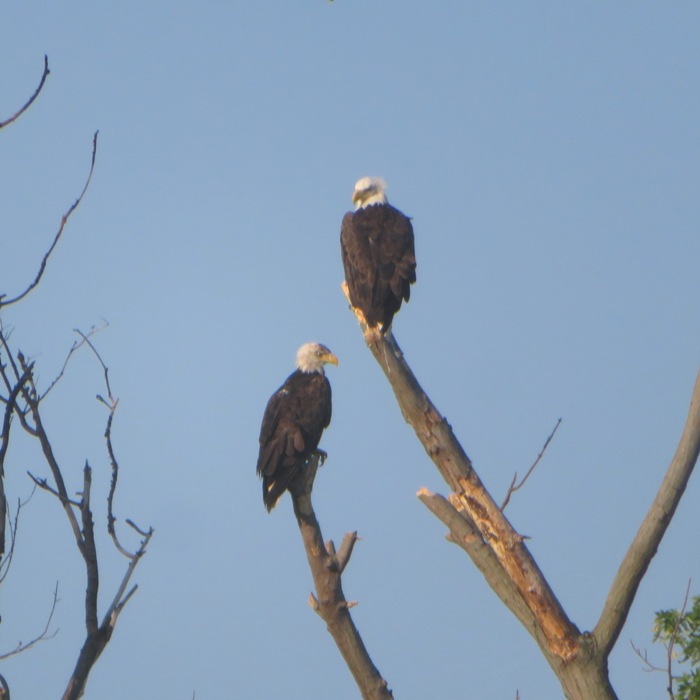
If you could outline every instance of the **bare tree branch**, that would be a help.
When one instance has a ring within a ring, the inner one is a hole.
[[[88,590],[86,594],[86,622],[87,634],[75,667],[61,700],[76,700],[82,696],[90,672],[110,640],[120,614],[131,597],[137,591],[137,586],[133,586],[126,594],[124,593],[137,565],[144,554],[153,534],[152,527],[146,534],[137,552],[130,556],[130,562],[114,597],[98,627],[97,622],[97,561],[91,576],[87,558],[85,563],[88,568]],[[90,529],[92,526],[92,516],[86,509],[84,517]],[[90,531],[90,535],[85,539],[92,543],[88,548],[89,553],[94,546],[94,533]],[[86,463],[85,474],[88,479],[89,468]],[[89,492],[89,486],[85,486],[85,491]]]
[[[109,370],[101,356],[90,339],[90,336],[94,334],[92,330],[86,334],[78,329],[74,329],[74,332],[80,335],[84,343],[86,343],[90,348],[103,369],[105,384],[110,401],[110,402],[114,402],[109,381]]]
[[[536,467],[539,463],[563,419],[559,418],[554,428],[546,440],[539,454],[521,481],[516,484],[518,475],[516,471],[513,478],[500,509],[503,512],[510,500],[512,494],[523,486],[531,475]]]
[[[20,513],[23,507],[30,501],[36,490],[34,486],[29,496],[23,503],[18,497],[17,502],[17,509],[13,521],[8,507],[7,511],[7,521],[12,521],[10,524],[10,546],[8,551],[0,563],[0,583],[2,583],[7,576],[9,572],[15,549],[16,544]]]
[[[643,662],[646,668],[642,669],[647,672],[664,672],[667,670],[664,668],[655,666],[648,658],[648,653],[646,649],[642,650],[636,646],[630,639],[630,644],[634,652]]]
[[[47,479],[34,476],[31,472],[27,472],[27,474],[37,487],[54,495],[57,499],[61,500],[61,495],[58,490],[49,485]],[[80,502],[72,499],[67,499],[67,502],[72,506],[78,509],[80,508]]]
[[[48,58],[45,54],[44,59],[44,70],[38,86],[34,93],[24,105],[13,115],[4,121],[0,121],[0,129],[4,128],[15,121],[28,109],[38,96],[41,91],[50,72],[48,64]]]
[[[130,555],[130,562],[123,578],[112,601],[105,614],[102,622],[102,626],[109,624],[114,626],[117,617],[128,601],[138,588],[134,585],[126,595],[124,593],[137,565],[144,554],[154,532],[152,527],[146,533],[137,551],[132,555]]]
[[[112,511],[119,467],[114,451],[111,438],[111,428],[114,415],[118,402],[112,395],[108,375],[108,369],[101,356],[86,335],[80,333],[103,367],[106,387],[110,399],[109,403],[98,394],[98,399],[110,408],[105,435],[112,471],[112,476],[108,498],[108,531],[116,548],[129,559],[129,564],[111,603],[98,625],[97,598],[99,576],[94,534],[94,526],[90,504],[91,470],[87,462],[84,469],[84,485],[80,508],[83,526],[84,544],[80,548],[85,560],[88,579],[85,602],[87,635],[73,673],[63,696],[63,700],[76,700],[82,696],[89,673],[111,638],[119,615],[138,588],[135,584],[129,591],[125,592],[137,565],[144,554],[153,534],[152,527],[145,533],[132,525],[143,537],[139,549],[133,554],[127,551],[119,542],[114,529],[114,518]]]
[[[482,484],[469,458],[446,420],[442,417],[423,390],[407,364],[390,329],[384,335],[367,327],[360,315],[354,310],[363,332],[365,341],[389,381],[405,420],[410,424],[427,453],[453,492],[448,500],[421,490],[418,497],[449,526],[449,538],[462,546],[483,574],[490,586],[532,634],[560,682],[568,700],[616,700],[616,695],[610,683],[607,668],[607,655],[600,652],[589,633],[581,633],[568,618],[518,533],[513,528]]]
[[[39,270],[34,280],[23,292],[8,300],[4,300],[4,297],[0,296],[0,307],[7,306],[18,302],[29,294],[39,283],[45,271],[49,258],[56,247],[63,233],[65,227],[72,214],[80,204],[89,186],[94,170],[97,147],[97,137],[99,132],[94,132],[91,163],[87,179],[79,196],[63,216],[58,230],[51,245],[45,254],[40,265]]]
[[[26,433],[38,440],[53,479],[53,486],[45,479],[30,475],[35,485],[57,497],[64,510],[86,567],[85,619],[86,635],[74,669],[63,696],[63,700],[76,700],[82,696],[90,672],[111,638],[118,617],[137,589],[135,584],[127,591],[131,578],[151,539],[154,530],[143,531],[127,520],[127,523],[143,537],[140,546],[133,555],[121,546],[115,534],[112,510],[117,481],[118,465],[112,444],[111,431],[114,414],[118,403],[112,395],[107,367],[90,339],[98,329],[93,328],[86,334],[76,330],[81,339],[73,344],[58,375],[43,394],[39,394],[34,380],[33,363],[27,361],[21,352],[13,353],[9,347],[5,331],[0,320],[0,349],[7,354],[9,364],[0,363],[0,375],[7,391],[7,398],[0,396],[0,404],[4,404],[0,450],[0,488],[2,484],[2,467],[7,452],[12,418],[16,415]],[[100,579],[91,500],[92,470],[86,459],[83,471],[83,484],[79,501],[69,498],[63,475],[41,416],[40,403],[61,379],[73,354],[82,344],[87,344],[102,365],[109,401],[98,395],[98,399],[107,405],[110,411],[105,434],[112,471],[112,479],[108,500],[108,529],[117,549],[128,557],[129,563],[114,597],[101,622],[98,617],[98,594]],[[40,284],[48,263],[62,236],[67,224],[88,190],[95,168],[98,131],[93,136],[91,164],[80,195],[63,215],[54,239],[42,259],[36,276],[23,292],[9,299],[0,293],[0,308],[19,302]],[[48,62],[45,58],[45,70],[40,83],[33,96],[15,115],[0,124],[1,128],[14,121],[30,106],[40,92],[49,73]],[[53,611],[53,607],[44,634],[28,644],[20,644],[13,654],[25,650],[41,639],[46,638]],[[4,494],[0,489],[0,512],[3,538],[6,519]],[[0,700],[9,700],[9,687],[0,675]],[[13,533],[14,549],[17,516]],[[54,598],[54,609],[57,601],[57,591]]]
[[[105,320],[101,326],[94,326],[85,334],[76,329],[73,330],[81,336],[80,340],[75,340],[67,354],[62,367],[60,371],[40,397],[40,401],[44,399],[63,377],[66,371],[68,365],[74,353],[89,341],[87,339],[108,327],[108,324]]]
[[[492,549],[487,545],[482,535],[472,522],[448,499],[439,494],[433,494],[423,488],[416,494],[423,504],[449,528],[447,539],[465,550],[504,604],[510,609],[525,628],[536,638],[540,633],[532,612],[519,594],[511,579],[502,575],[502,568]]]
[[[112,425],[115,413],[118,406],[118,400],[113,396],[109,379],[109,369],[98,351],[90,339],[90,334],[84,334],[78,329],[74,330],[82,337],[82,343],[87,344],[102,367],[108,400],[98,394],[97,399],[107,407],[109,412],[104,436],[112,470],[112,474],[107,501],[108,507],[108,531],[116,548],[126,557],[131,558],[136,555],[131,553],[122,546],[117,536],[114,524],[116,519],[113,513],[113,503],[118,479],[119,465],[113,447],[111,436]]]
[[[623,627],[641,581],[671,521],[700,453],[700,372],[698,372],[692,395],[688,416],[678,447],[656,496],[618,570],[609,592],[599,620],[593,632],[598,647],[607,655],[613,647]]]
[[[73,508],[77,504],[69,498],[61,470],[54,454],[50,440],[43,425],[39,409],[39,401],[30,366],[27,365],[23,356],[19,354],[20,365],[25,372],[30,368],[29,389],[23,389],[23,396],[29,407],[34,425],[35,435],[39,441],[46,461],[51,471],[56,487],[55,492],[63,507],[72,529],[78,547],[82,553],[83,541],[83,536]],[[34,479],[38,486],[47,490],[51,490],[45,480]]]
[[[523,541],[523,537],[516,532],[481,482],[462,446],[456,438],[448,422],[442,417],[423,390],[410,369],[391,331],[383,335],[369,332],[365,336],[365,341],[383,370],[393,389],[404,417],[413,428],[426,451],[458,499],[452,502],[488,545],[499,561],[502,571],[496,572],[488,580],[491,587],[495,587],[495,579],[505,573],[513,582],[532,613],[547,643],[548,651],[567,663],[577,656],[579,632],[575,625],[570,621]],[[484,556],[481,548],[472,548],[469,555]],[[484,572],[493,571],[482,561],[477,567]]]
[[[311,502],[311,492],[320,457],[320,453],[314,453],[290,487],[294,510],[314,581],[317,596],[310,595],[310,605],[324,620],[357,684],[364,700],[391,700],[393,696],[386,683],[373,663],[352,620],[349,609],[353,604],[345,599],[342,588],[341,573],[347,564],[357,536],[355,532],[346,534],[340,549],[340,560],[335,553],[332,543],[326,546]]]
[[[15,409],[17,397],[23,389],[24,385],[28,380],[30,375],[30,371],[25,371],[12,389],[5,403],[5,408],[2,426],[2,432],[0,436],[0,560],[5,553],[6,537],[6,524],[8,520],[7,500],[5,495],[4,480],[5,473],[4,470],[5,459],[9,445],[11,421]],[[4,366],[2,370],[4,377]]]
[[[23,652],[29,649],[40,642],[53,638],[58,632],[58,628],[50,634],[48,632],[57,604],[59,600],[58,595],[58,581],[54,587],[53,602],[43,631],[36,637],[29,642],[25,643],[19,642],[15,649],[0,655],[0,661],[6,659]]]
[[[133,555],[120,546],[112,530],[111,534],[119,550],[129,558],[129,564],[115,595],[101,622],[98,617],[98,593],[100,580],[91,501],[92,469],[86,461],[83,471],[83,484],[80,500],[76,501],[69,496],[61,470],[42,420],[40,406],[43,397],[39,396],[34,382],[33,365],[28,363],[21,353],[17,353],[18,367],[22,372],[19,393],[26,404],[32,422],[23,424],[28,432],[39,440],[46,461],[49,466],[55,486],[50,485],[47,480],[30,475],[36,485],[57,497],[63,507],[74,534],[76,543],[85,563],[87,583],[85,597],[85,614],[86,636],[73,672],[63,696],[63,700],[76,700],[82,696],[90,672],[111,638],[118,617],[128,601],[138,588],[134,586],[126,593],[127,587],[137,565],[143,555],[153,533],[152,529],[145,532],[130,524],[144,537],[139,548]],[[109,512],[108,521],[113,525],[111,510],[116,488],[116,472],[118,466],[112,444],[111,431],[112,421],[117,402],[111,395],[107,367],[87,335],[80,333],[82,339],[92,350],[102,365],[105,372],[105,381],[110,397],[110,403],[99,397],[110,409],[106,432],[108,451],[113,471],[112,483],[109,494]],[[13,401],[17,412],[17,401]],[[4,347],[8,345],[3,337]]]

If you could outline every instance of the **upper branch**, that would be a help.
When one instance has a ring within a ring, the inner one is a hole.
[[[87,179],[79,196],[63,216],[58,230],[51,245],[45,254],[40,265],[38,273],[32,283],[20,294],[8,300],[4,300],[0,295],[0,307],[10,305],[16,303],[28,295],[39,283],[44,273],[48,260],[58,243],[63,233],[65,227],[69,219],[75,210],[80,204],[89,186],[94,170],[96,155],[98,131],[93,136],[93,143],[91,163]]]
[[[641,581],[657,549],[681,499],[700,452],[700,371],[695,383],[686,424],[676,451],[658,492],[618,570],[607,597],[602,613],[593,633],[599,648],[606,654],[612,649],[622,629]]]
[[[4,128],[15,121],[28,109],[38,96],[41,91],[50,72],[48,64],[48,58],[45,54],[44,59],[44,70],[40,82],[34,93],[24,105],[13,115],[4,121],[0,121],[0,129]]]

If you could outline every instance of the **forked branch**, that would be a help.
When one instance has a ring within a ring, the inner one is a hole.
[[[347,601],[343,593],[341,574],[348,562],[357,536],[355,532],[346,534],[337,555],[331,542],[326,546],[312,505],[311,494],[320,456],[316,452],[310,458],[289,489],[292,497],[294,510],[313,577],[316,595],[310,595],[310,604],[325,622],[357,684],[364,700],[391,700],[392,694],[370,657],[349,612],[352,603]]]
[[[528,609],[531,622],[527,627],[548,654],[568,664],[579,652],[579,631],[567,616],[519,534],[514,529],[482,483],[471,462],[446,419],[436,409],[415,378],[390,330],[384,336],[364,327],[365,341],[388,379],[404,417],[414,430],[426,451],[453,492],[449,499],[454,508],[466,519],[471,532],[476,533],[488,547],[472,546],[467,551],[494,590],[510,588],[501,579],[507,577]],[[521,604],[511,595],[504,602],[522,620]],[[492,555],[497,559],[500,567],[493,568]]]

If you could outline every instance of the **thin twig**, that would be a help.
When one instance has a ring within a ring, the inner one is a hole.
[[[57,604],[59,600],[58,595],[58,582],[56,582],[53,597],[53,601],[51,609],[43,631],[34,639],[27,643],[18,643],[17,647],[11,651],[0,655],[0,660],[4,660],[27,650],[38,643],[55,637],[58,632],[58,627],[53,633],[49,634],[48,632]]]
[[[7,400],[4,414],[2,430],[2,445],[0,445],[0,477],[4,476],[4,462],[9,444],[10,426],[11,419],[15,406],[17,398],[23,389],[26,382],[31,378],[32,366],[30,365],[24,372],[13,388]]]
[[[34,93],[24,105],[13,115],[4,121],[0,122],[0,129],[4,128],[18,119],[31,105],[39,95],[50,72],[48,64],[48,58],[46,54],[44,57],[44,70],[39,84]]]
[[[56,247],[63,233],[65,227],[72,214],[81,202],[87,190],[93,175],[95,163],[97,146],[97,137],[99,132],[95,132],[93,139],[92,155],[89,173],[83,188],[79,196],[63,216],[58,230],[51,245],[45,254],[40,265],[39,270],[34,280],[23,292],[8,300],[5,300],[0,296],[0,307],[7,306],[16,303],[28,295],[39,283],[44,273],[49,258]]]
[[[12,352],[9,347],[8,340],[11,333],[6,333],[0,319],[0,343],[4,349],[13,372],[16,381],[18,381],[21,375],[20,374]],[[4,365],[0,365],[2,368],[2,375],[6,385],[7,390],[10,391],[13,384],[7,376],[6,368]]]
[[[142,536],[149,536],[153,532],[153,528],[149,528],[149,530],[145,531],[137,526],[132,520],[127,518],[124,522],[131,527]]]
[[[635,646],[634,642],[630,639],[630,644],[634,652],[640,659],[644,664],[647,667],[642,669],[646,672],[666,672],[666,669],[661,667],[656,666],[649,660],[648,656],[648,652],[645,648],[643,651],[639,648]]]
[[[0,563],[0,584],[4,581],[9,572],[14,554],[17,537],[18,525],[21,509],[29,502],[36,491],[36,484],[32,489],[28,498],[23,502],[18,497],[17,502],[17,509],[13,522],[8,509],[7,513],[7,517],[10,522],[10,545],[9,550]]]
[[[109,379],[109,369],[103,358],[90,339],[92,332],[86,334],[78,329],[73,329],[81,338],[81,344],[87,344],[101,365],[103,370],[105,386],[109,400],[105,400],[99,393],[96,398],[107,407],[109,412],[104,436],[112,470],[112,474],[107,501],[108,507],[107,519],[108,523],[108,531],[117,550],[129,559],[137,555],[125,549],[119,540],[114,526],[116,519],[113,513],[113,503],[118,479],[119,465],[115,454],[111,437],[112,424],[119,401],[113,396]]]
[[[63,503],[67,503],[76,508],[80,508],[80,502],[70,498],[62,496],[60,492],[49,485],[47,479],[34,476],[31,472],[27,471],[28,475],[35,485],[44,490],[50,493],[60,500]]]
[[[524,485],[542,458],[546,450],[549,445],[563,419],[559,418],[554,428],[549,435],[537,457],[521,481],[516,484],[518,475],[516,471],[503,502],[500,507],[501,512],[503,512],[510,500],[512,494]]]
[[[7,452],[9,446],[11,422],[13,413],[15,409],[17,398],[31,375],[31,370],[27,370],[12,389],[6,401],[2,427],[2,433],[0,437],[0,557],[5,554],[6,538],[6,524],[8,521],[7,499],[5,494],[4,479],[4,465]],[[11,527],[12,549],[14,545],[14,535]],[[4,377],[4,365],[2,371]]]
[[[88,338],[103,330],[109,326],[108,322],[103,320],[103,324],[100,326],[94,326],[85,334],[78,330],[74,331],[80,334],[80,340],[75,340],[67,354],[62,367],[58,375],[53,380],[47,389],[40,395],[40,400],[43,400],[60,380],[61,380],[74,353],[86,343]]]
[[[74,332],[80,335],[84,343],[88,345],[103,368],[105,383],[110,401],[114,402],[109,381],[109,370],[97,349],[89,338],[94,334],[93,330],[85,334],[78,329],[74,329]]]

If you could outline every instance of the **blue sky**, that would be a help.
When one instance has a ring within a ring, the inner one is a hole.
[[[27,284],[88,171],[92,134],[100,129],[96,175],[38,290],[20,306],[2,313],[17,346],[36,359],[44,386],[59,370],[77,328],[110,322],[96,339],[120,402],[113,433],[122,467],[117,515],[157,529],[148,554],[137,570],[138,588],[90,679],[86,697],[111,698],[356,698],[357,691],[322,623],[305,604],[312,583],[288,497],[268,517],[255,473],[258,431],[266,401],[293,368],[295,348],[309,339],[327,343],[341,362],[328,370],[334,393],[334,418],[321,444],[331,455],[315,482],[315,505],[326,539],[357,529],[361,537],[343,581],[356,623],[377,666],[400,698],[560,698],[560,688],[534,644],[414,495],[421,486],[444,493],[446,488],[403,420],[342,296],[339,228],[357,178],[374,173],[388,179],[390,201],[414,218],[419,282],[395,321],[394,332],[419,380],[450,423],[497,501],[515,472],[527,470],[559,416],[564,422],[534,477],[507,509],[573,621],[583,630],[594,626],[617,566],[647,509],[680,437],[699,362],[700,274],[700,8],[694,3],[487,3],[344,0],[297,3],[265,2],[0,4],[0,116],[11,114],[33,92],[47,53],[52,73],[37,103],[0,137],[0,291],[10,294]],[[46,494],[36,494],[23,513],[16,562],[2,589],[1,651],[42,628],[56,579],[61,587],[56,638],[2,665],[15,697],[55,697],[62,692],[82,639],[83,568],[60,509]],[[609,665],[619,697],[662,697],[665,678],[645,673],[628,642],[649,647],[654,610],[680,605],[689,577],[699,593],[698,484],[694,478],[643,584]],[[44,409],[72,491],[86,457],[95,468],[94,503],[110,478],[102,440],[106,412],[93,398],[102,388],[100,367],[84,353]],[[17,438],[7,479],[15,497],[30,493],[26,470],[45,475],[37,447]],[[102,605],[107,606],[125,565],[104,539]]]

